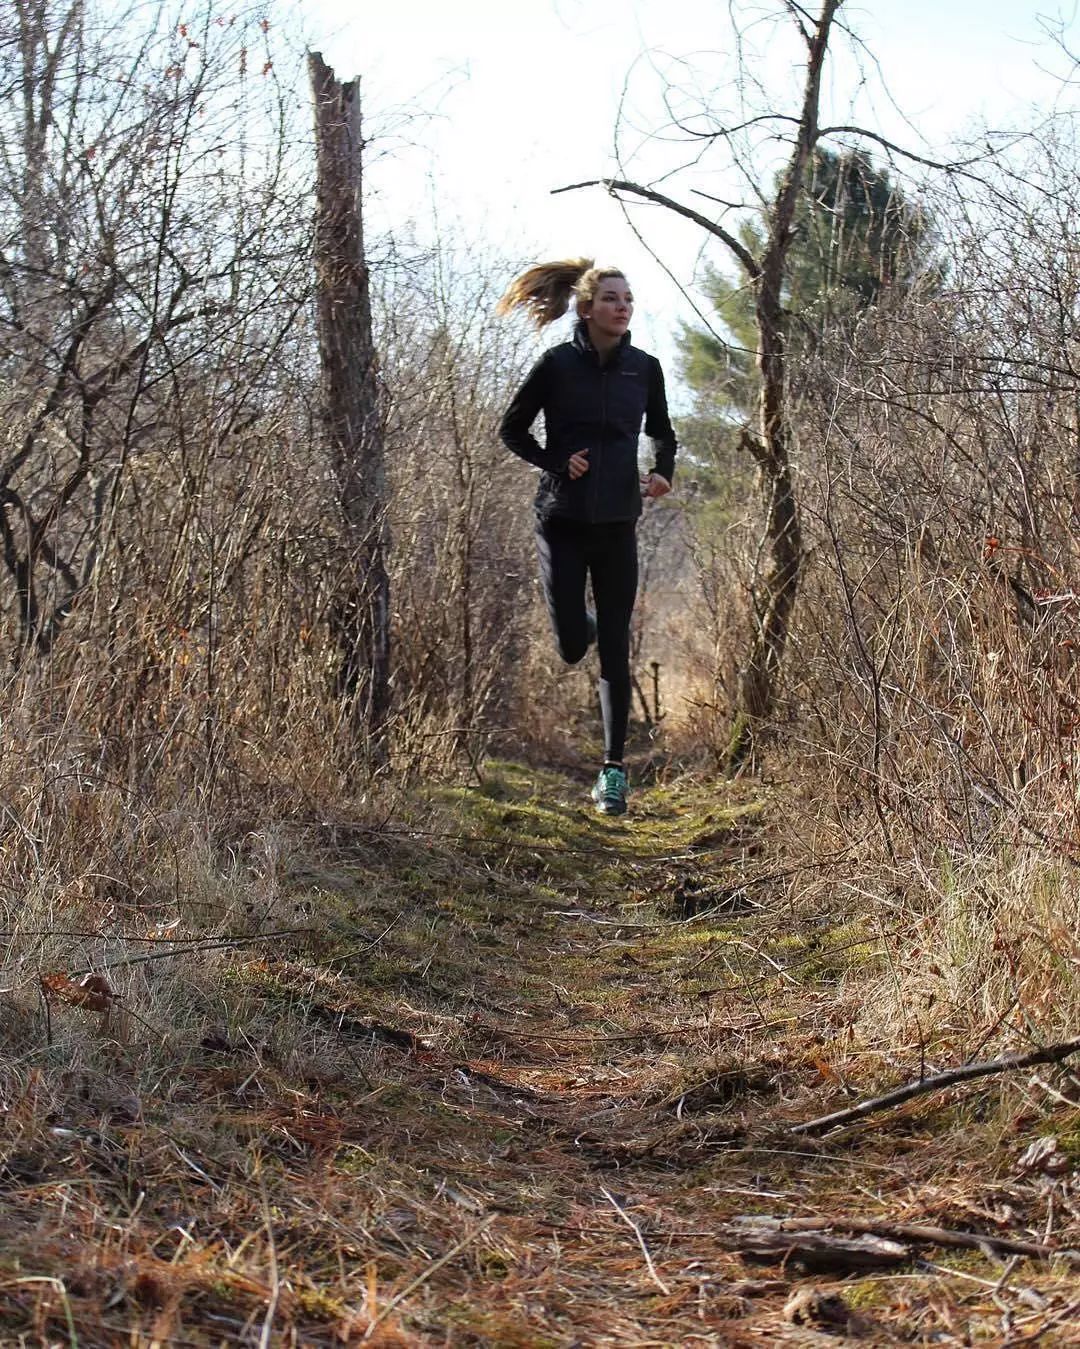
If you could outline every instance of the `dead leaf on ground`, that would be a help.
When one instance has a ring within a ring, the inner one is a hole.
[[[77,982],[63,971],[41,976],[41,986],[46,996],[55,998],[65,1004],[100,1013],[110,1011],[118,1000],[118,996],[103,976],[89,974]]]
[[[851,1328],[851,1311],[841,1296],[834,1293],[825,1293],[816,1289],[801,1289],[794,1294],[785,1305],[783,1313],[786,1320],[795,1325],[811,1327],[822,1331],[846,1334]]]
[[[1073,1164],[1071,1159],[1061,1147],[1059,1140],[1053,1134],[1039,1138],[1027,1148],[1017,1161],[1015,1170],[1020,1174],[1028,1174],[1039,1172],[1048,1175],[1060,1175],[1072,1169]]]

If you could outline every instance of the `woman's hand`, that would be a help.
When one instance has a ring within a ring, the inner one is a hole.
[[[589,468],[588,458],[589,450],[585,448],[572,454],[569,459],[567,469],[571,480],[576,480],[588,472]]]
[[[643,498],[656,499],[665,495],[671,491],[671,485],[669,481],[655,471],[641,477],[641,490]]]

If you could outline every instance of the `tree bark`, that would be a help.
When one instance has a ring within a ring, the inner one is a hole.
[[[386,497],[383,432],[362,221],[362,148],[359,80],[340,82],[318,52],[307,55],[315,112],[317,195],[315,254],[318,339],[323,380],[324,418],[338,490],[343,534],[351,566],[334,609],[334,623],[341,656],[338,678],[340,692],[353,701],[358,732],[374,744],[380,740],[389,701],[389,583],[386,565]]]
[[[757,280],[756,315],[759,343],[758,364],[762,379],[757,436],[745,435],[744,442],[754,455],[760,471],[765,508],[763,539],[766,566],[754,596],[755,626],[747,656],[739,674],[734,722],[728,749],[729,765],[737,768],[753,756],[755,729],[771,714],[775,703],[775,692],[802,570],[802,540],[791,466],[792,435],[789,404],[786,318],[782,295],[796,205],[810,157],[818,139],[821,76],[833,19],[843,0],[824,0],[819,18],[806,37],[808,53],[803,102],[794,148],[769,216],[769,235]]]

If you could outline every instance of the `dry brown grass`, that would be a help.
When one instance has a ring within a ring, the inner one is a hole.
[[[795,902],[815,893],[810,869],[796,887],[767,823],[777,812],[750,786],[708,792],[688,778],[641,791],[630,823],[593,819],[566,778],[487,763],[482,787],[437,789],[386,817],[341,809],[324,821],[268,821],[241,839],[196,846],[194,823],[174,816],[169,846],[141,852],[147,908],[112,909],[77,888],[9,909],[0,1152],[4,1200],[0,1316],[4,1344],[802,1344],[814,1333],[785,1321],[781,1308],[794,1287],[828,1288],[847,1298],[862,1343],[1014,1343],[1041,1331],[1045,1343],[1080,1343],[1070,1268],[923,1247],[903,1272],[846,1278],[748,1267],[732,1248],[733,1220],[753,1214],[915,1221],[1077,1245],[1080,1221],[1070,1177],[1016,1172],[1016,1160],[1035,1136],[1053,1131],[1074,1159],[1079,1116],[1028,1078],[927,1099],[830,1140],[794,1140],[785,1125],[918,1072],[921,1045],[902,1035],[885,1045],[867,1008],[888,961],[878,937]],[[109,1015],[53,1000],[48,1018],[35,986],[41,971],[102,972],[120,999]],[[65,928],[33,936],[63,913]]]

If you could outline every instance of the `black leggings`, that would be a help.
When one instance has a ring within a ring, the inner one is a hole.
[[[637,587],[636,521],[593,524],[551,516],[537,521],[536,534],[541,580],[560,654],[570,665],[579,662],[585,654],[589,638],[585,602],[586,574],[591,575],[596,617],[600,673],[599,690],[604,729],[605,761],[622,761],[631,699],[631,685],[629,659],[630,625]]]

